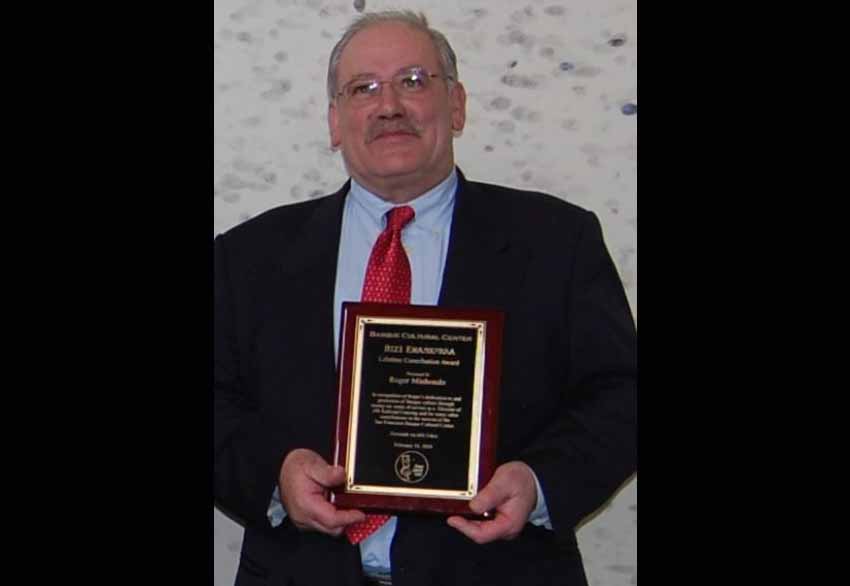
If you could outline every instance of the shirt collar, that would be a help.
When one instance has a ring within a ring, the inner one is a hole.
[[[430,190],[406,203],[414,209],[415,217],[411,225],[415,225],[427,229],[438,229],[451,214],[458,182],[457,169],[453,167],[447,178]],[[349,196],[353,203],[361,208],[375,224],[383,228],[385,224],[384,217],[387,212],[398,204],[386,201],[369,191],[352,178]]]

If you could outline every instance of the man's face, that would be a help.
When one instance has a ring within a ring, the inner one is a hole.
[[[361,184],[385,198],[395,200],[415,197],[443,180],[450,172],[454,164],[452,143],[454,131],[461,131],[465,122],[465,91],[458,82],[449,91],[436,49],[427,34],[400,23],[386,23],[372,26],[356,34],[343,51],[337,70],[337,93],[351,80],[363,76],[388,81],[401,70],[417,66],[442,77],[429,79],[426,91],[412,95],[402,95],[389,83],[382,84],[380,95],[361,103],[340,96],[334,99],[329,108],[329,123],[332,146],[341,148],[349,173]]]

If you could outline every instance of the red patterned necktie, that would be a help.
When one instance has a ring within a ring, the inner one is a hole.
[[[409,206],[395,207],[388,212],[387,228],[380,234],[373,247],[367,266],[361,298],[363,302],[396,303],[410,303],[411,275],[409,262],[401,241],[401,232],[404,227],[415,215],[414,210]]]
[[[401,206],[389,210],[386,229],[380,234],[373,247],[367,266],[361,299],[364,302],[393,303],[406,304],[410,302],[411,286],[411,272],[409,262],[401,241],[401,232],[404,227],[416,215],[410,206]],[[390,519],[390,515],[378,514],[367,514],[365,521],[348,525],[345,530],[346,536],[352,544],[357,544],[377,530]]]

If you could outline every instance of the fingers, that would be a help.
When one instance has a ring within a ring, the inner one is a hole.
[[[338,537],[346,525],[365,519],[365,514],[357,510],[339,510],[327,500],[328,489],[344,482],[345,474],[341,467],[329,465],[319,454],[306,449],[298,449],[289,453],[282,464],[279,482],[282,503],[293,524],[299,529],[317,531]]]
[[[366,517],[364,513],[358,510],[346,510],[338,509],[324,499],[317,499],[313,507],[309,507],[303,512],[308,516],[306,520],[308,524],[306,528],[317,530],[330,535],[337,536],[341,534],[344,528],[348,525],[356,522],[363,521]]]
[[[483,514],[488,511],[492,511],[510,499],[511,496],[510,487],[506,482],[501,481],[494,475],[493,479],[469,502],[469,507],[474,513]]]
[[[310,462],[305,468],[305,473],[318,484],[327,488],[331,488],[343,484],[345,480],[345,470],[340,466],[332,466],[326,463],[322,460],[321,462]]]
[[[511,519],[504,515],[498,515],[492,520],[483,521],[466,519],[460,516],[452,516],[447,519],[448,525],[454,528],[476,543],[483,544],[502,539],[509,540],[514,538],[520,533],[522,526],[520,524],[518,529]]]
[[[285,458],[281,468],[281,479],[285,480],[284,476],[296,478],[301,475],[306,475],[314,482],[324,487],[332,487],[344,480],[344,469],[338,466],[331,466],[317,453],[311,450],[303,449],[297,449],[290,452]]]
[[[536,485],[532,471],[528,465],[519,461],[512,461],[498,467],[490,481],[470,502],[470,507],[474,512],[481,514],[489,510],[496,509],[505,503],[517,499],[523,504],[530,504],[529,513],[536,504]]]
[[[517,461],[504,464],[498,468],[490,481],[469,503],[470,509],[477,514],[482,514],[487,511],[496,510],[495,517],[491,520],[480,521],[467,519],[460,516],[452,516],[447,519],[448,524],[475,542],[481,544],[501,539],[511,540],[520,534],[536,504],[537,493],[536,485],[532,471],[525,463]]]

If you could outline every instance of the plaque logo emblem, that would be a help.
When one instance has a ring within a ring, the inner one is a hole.
[[[429,471],[429,464],[427,458],[421,453],[417,451],[409,450],[400,454],[395,461],[395,472],[399,479],[408,483],[415,483],[419,482],[425,478]]]

